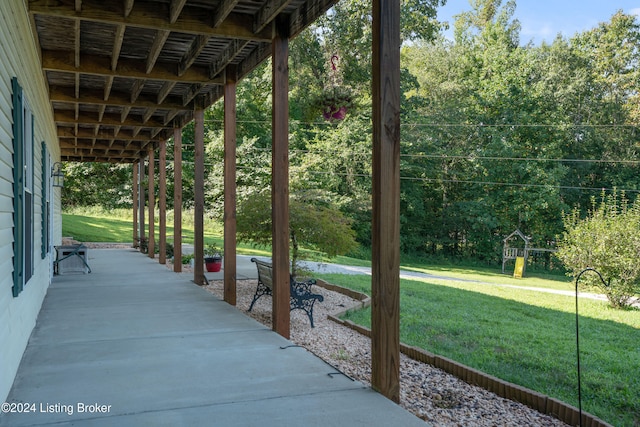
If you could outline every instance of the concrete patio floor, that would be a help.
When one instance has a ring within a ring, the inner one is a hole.
[[[29,413],[0,413],[0,426],[71,425],[114,426],[425,426],[424,422],[369,388],[340,374],[331,366],[302,348],[298,347],[191,282],[192,275],[174,273],[150,259],[130,249],[93,249],[88,251],[92,274],[56,276],[46,297],[7,401],[28,404]]]

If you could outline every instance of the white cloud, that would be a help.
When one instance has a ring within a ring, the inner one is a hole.
[[[539,42],[545,40],[548,42],[552,42],[554,38],[555,38],[559,31],[553,28],[553,25],[548,23],[542,23],[538,24],[536,23],[535,25],[527,24],[522,25],[521,31],[520,33],[521,37],[521,41],[528,42],[530,38],[535,42]]]
[[[640,7],[638,8],[630,9],[628,13],[631,15],[640,16]]]

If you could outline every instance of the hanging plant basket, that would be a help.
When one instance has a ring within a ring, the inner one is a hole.
[[[348,110],[346,106],[341,106],[339,107],[335,105],[329,105],[325,107],[323,114],[324,119],[328,121],[339,121],[344,119]]]
[[[323,91],[315,103],[320,110],[324,119],[331,122],[343,120],[349,110],[353,105],[352,94],[350,89],[345,87],[333,87]]]

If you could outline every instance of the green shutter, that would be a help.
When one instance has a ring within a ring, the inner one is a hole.
[[[24,281],[24,183],[24,136],[23,132],[24,128],[23,117],[23,92],[15,76],[12,80],[13,96],[13,174],[14,208],[13,221],[14,229],[13,285],[13,296],[17,297],[23,289]]]
[[[41,157],[42,171],[41,186],[42,190],[41,199],[41,232],[42,236],[41,243],[41,259],[46,259],[49,249],[49,243],[48,239],[49,233],[48,202],[49,175],[48,166],[48,152],[46,144],[43,140],[41,146]]]

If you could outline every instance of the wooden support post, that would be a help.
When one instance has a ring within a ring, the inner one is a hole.
[[[400,358],[399,323],[400,314],[399,299],[400,225],[400,48],[400,0],[373,0],[373,88],[373,186],[372,251],[372,387],[394,402],[400,402],[400,384],[399,380]]]
[[[182,272],[182,133],[181,129],[177,128],[174,131],[174,272]]]
[[[166,250],[167,246],[166,235],[166,140],[161,140],[159,148],[159,179],[158,183],[159,185],[159,264],[166,264]]]
[[[194,259],[194,282],[199,285],[205,284],[204,269],[204,190],[204,110],[199,109],[195,111],[195,142],[194,175]]]
[[[155,155],[153,145],[148,152],[149,156],[148,173],[148,211],[149,209],[148,220],[149,224],[148,227],[148,254],[149,258],[155,258],[155,183]]]
[[[277,24],[275,36],[272,43],[272,183],[272,248],[273,278],[273,296],[272,323],[274,331],[288,339],[290,335],[289,238],[289,199],[288,176],[289,163],[288,154],[288,35],[282,31],[289,26]]]
[[[235,75],[231,76],[228,71],[224,91],[224,300],[231,305],[236,305],[236,233],[236,85]]]
[[[146,238],[145,215],[146,201],[146,197],[144,184],[145,168],[144,158],[143,157],[140,159],[139,174],[140,172],[139,185],[139,201],[140,203],[138,211],[139,211],[139,224],[140,230],[139,235],[141,241]],[[142,245],[140,245],[140,251],[142,251]]]
[[[133,247],[137,248],[139,244],[138,216],[138,194],[139,162],[135,162],[133,165],[132,195],[133,219]]]

